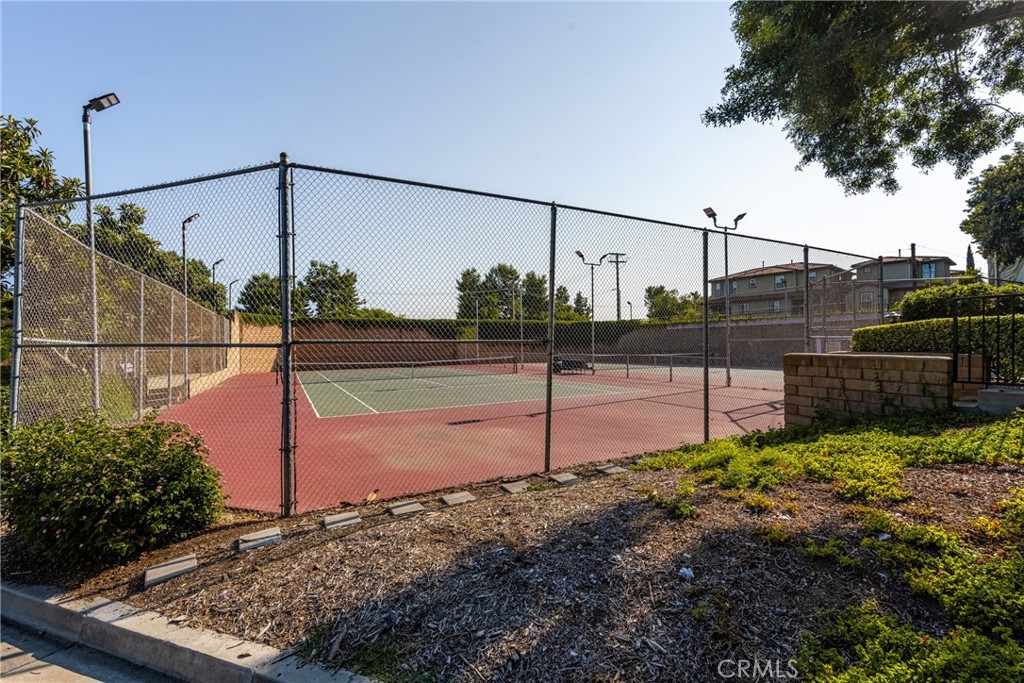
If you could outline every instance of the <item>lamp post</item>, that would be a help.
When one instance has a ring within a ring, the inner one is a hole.
[[[585,256],[581,251],[577,250],[575,253],[585,265],[590,266],[591,276],[591,297],[590,301],[591,315],[591,362],[592,370],[596,372],[596,367],[595,363],[596,357],[595,313],[594,290],[594,269],[602,264],[604,259],[611,254],[602,255],[598,262],[587,262]]]
[[[100,372],[99,361],[99,349],[97,345],[99,340],[97,281],[95,234],[92,212],[91,131],[91,112],[104,110],[119,103],[118,97],[112,92],[90,100],[83,108],[82,116],[84,149],[86,205],[87,214],[86,221],[90,252],[92,319],[92,341],[94,345],[92,351],[93,366],[92,379],[93,409],[98,412],[100,408],[99,376]]]
[[[707,217],[711,218],[715,227],[724,231],[724,258],[725,278],[724,282],[725,296],[725,354],[726,376],[726,386],[731,388],[731,311],[730,302],[731,284],[729,280],[728,249],[728,230],[738,230],[738,222],[746,216],[745,211],[734,218],[734,227],[718,226],[716,213],[710,206],[703,210]]]
[[[194,213],[182,221],[182,256],[183,278],[184,310],[184,339],[185,343],[184,354],[184,369],[183,382],[184,398],[190,398],[189,383],[189,349],[188,298],[187,253],[187,239],[186,237],[188,224],[199,218],[199,213]]]
[[[241,280],[239,279],[232,280],[228,285],[228,299],[227,303],[229,312],[233,309],[233,299],[232,292],[234,284]]]
[[[633,321],[633,307],[632,302],[628,301],[626,302],[629,308],[629,313],[630,321]]]

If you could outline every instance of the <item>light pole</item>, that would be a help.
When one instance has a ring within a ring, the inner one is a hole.
[[[730,302],[731,284],[729,280],[728,249],[728,230],[738,230],[738,222],[745,217],[747,213],[742,213],[735,217],[733,227],[717,226],[717,213],[710,207],[706,207],[703,212],[712,219],[715,227],[724,230],[724,258],[725,278],[724,282],[725,296],[725,344],[726,386],[731,388],[731,311]]]
[[[232,304],[233,300],[232,292],[234,284],[241,280],[240,278],[234,280],[229,283],[228,288],[228,307],[229,313],[233,308]]]
[[[86,216],[90,253],[92,320],[92,341],[94,345],[92,351],[93,366],[92,379],[93,409],[98,412],[100,408],[99,376],[100,372],[99,361],[99,347],[95,346],[99,341],[97,281],[95,238],[91,197],[92,193],[91,164],[91,111],[101,111],[120,103],[115,93],[109,93],[90,100],[83,108],[82,114],[85,170]]]
[[[632,302],[628,301],[626,302],[629,308],[629,313],[630,321],[633,321],[633,307]]]
[[[611,254],[602,255],[597,263],[587,262],[585,256],[581,251],[578,250],[574,253],[583,261],[584,265],[590,266],[591,274],[591,297],[590,301],[591,315],[591,365],[592,371],[596,372],[596,367],[595,363],[596,357],[595,313],[594,290],[594,269],[602,264],[604,259]]]
[[[616,319],[621,321],[621,304],[620,287],[619,268],[621,264],[628,263],[621,257],[625,257],[626,255],[622,253],[615,253],[613,252],[605,255],[609,257],[615,257],[609,259],[609,263],[614,263],[616,272]]]
[[[184,310],[184,339],[185,343],[184,354],[184,369],[183,382],[184,398],[190,398],[189,383],[189,349],[188,298],[187,253],[187,244],[186,237],[188,224],[199,218],[199,214],[195,213],[186,218],[182,223],[182,256],[183,278]]]

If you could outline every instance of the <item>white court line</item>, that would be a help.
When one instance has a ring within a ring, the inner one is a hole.
[[[353,399],[369,409],[373,414],[378,414],[379,412],[371,406],[352,394],[341,386],[324,375],[318,372],[317,374]]]
[[[298,373],[296,373],[296,378],[306,397],[308,402],[313,409],[315,414],[318,419],[322,417],[317,409],[316,405],[309,395],[307,390]]]
[[[457,385],[449,385],[444,383],[438,382],[433,381],[420,378],[412,378],[414,379],[428,384],[432,384],[440,387],[449,388],[453,388]],[[397,390],[401,392],[401,389]]]

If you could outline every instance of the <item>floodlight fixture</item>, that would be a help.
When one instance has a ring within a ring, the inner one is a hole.
[[[116,105],[120,103],[119,99],[115,93],[111,92],[96,98],[91,99],[85,107],[86,109],[90,109],[97,112]]]
[[[585,260],[585,256],[584,255],[581,251],[578,250],[574,252],[578,257],[584,260]]]
[[[733,223],[737,223],[741,220],[747,215],[746,212],[745,212],[736,216]]]
[[[703,210],[707,217],[714,219],[718,216],[717,215],[715,211],[710,207],[708,207]]]

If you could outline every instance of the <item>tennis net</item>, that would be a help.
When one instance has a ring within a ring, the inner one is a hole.
[[[516,374],[518,370],[518,359],[514,356],[423,361],[377,362],[299,362],[293,364],[293,368],[303,382],[338,381],[346,382],[447,377],[463,377],[483,375],[499,375]]]
[[[593,356],[593,369],[595,374],[622,373],[626,378],[645,379],[657,381],[673,381],[675,369],[701,366],[703,362],[703,355],[699,353],[676,353],[674,354],[597,354]]]

